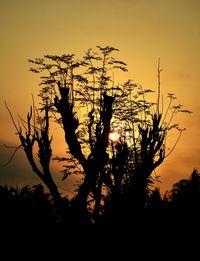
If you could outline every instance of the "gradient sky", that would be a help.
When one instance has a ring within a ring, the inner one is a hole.
[[[162,85],[163,93],[174,92],[178,98],[179,103],[184,104],[186,108],[192,110],[193,114],[180,116],[177,120],[187,129],[173,154],[156,171],[161,177],[163,191],[169,188],[178,180],[189,176],[194,167],[200,169],[200,150],[199,145],[200,123],[199,106],[200,96],[200,0],[103,0],[97,1],[89,0],[0,0],[0,32],[1,36],[0,47],[0,115],[1,119],[0,134],[0,162],[1,166],[9,157],[11,151],[4,148],[2,144],[14,145],[18,143],[13,126],[3,104],[5,99],[15,115],[25,115],[31,103],[31,94],[36,95],[39,89],[38,85],[39,79],[28,71],[29,67],[27,60],[31,58],[39,57],[45,54],[52,54],[75,53],[80,57],[88,48],[98,45],[104,46],[109,45],[120,49],[117,57],[127,62],[129,71],[125,76],[117,80],[122,81],[129,78],[134,79],[136,83],[142,84],[144,88],[156,89],[157,69],[157,59],[161,57],[161,66],[164,70],[162,74]],[[0,169],[0,184],[8,183],[9,184],[39,182],[32,173],[21,151],[9,166]],[[60,183],[60,187],[68,188],[66,183]],[[56,175],[56,179],[59,183],[60,176]],[[58,152],[61,148],[57,147],[54,151]]]

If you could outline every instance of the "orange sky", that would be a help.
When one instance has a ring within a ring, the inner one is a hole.
[[[179,123],[187,129],[173,154],[169,157],[157,171],[157,174],[161,176],[163,190],[170,188],[172,184],[181,178],[187,177],[195,166],[200,170],[199,158],[200,152],[199,146],[200,122],[199,112],[200,88],[199,78],[200,72],[200,0],[104,0],[98,1],[88,0],[0,0],[0,25],[1,29],[0,54],[0,115],[1,119],[0,136],[0,165],[4,163],[11,152],[5,149],[2,144],[17,144],[15,132],[5,108],[3,101],[6,100],[15,114],[25,115],[31,103],[31,94],[36,95],[39,89],[38,85],[39,79],[28,71],[29,65],[27,61],[30,58],[40,57],[44,54],[52,54],[75,53],[80,57],[88,48],[98,45],[110,45],[120,49],[118,57],[128,63],[129,72],[120,79],[115,78],[121,82],[126,79],[131,78],[146,88],[156,89],[157,60],[160,56],[163,70],[162,77],[162,86],[164,94],[174,92],[178,98],[179,103],[184,104],[186,108],[192,110],[193,114],[180,116]],[[25,160],[21,152],[7,168],[1,168],[0,183],[27,183],[35,178]],[[66,182],[59,186],[65,187]],[[61,176],[57,176],[58,181]],[[60,150],[57,146],[56,151]]]

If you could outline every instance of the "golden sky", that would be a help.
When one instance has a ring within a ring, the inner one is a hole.
[[[200,151],[199,147],[200,125],[199,109],[200,93],[200,0],[102,0],[98,1],[88,0],[0,0],[0,32],[1,36],[0,47],[0,115],[1,119],[0,134],[0,160],[1,165],[5,162],[11,152],[6,150],[2,144],[18,144],[14,129],[4,105],[5,99],[16,116],[18,113],[24,116],[31,103],[31,94],[36,95],[39,89],[38,85],[39,79],[28,71],[29,67],[28,59],[42,56],[44,54],[52,54],[75,53],[80,57],[88,48],[98,45],[111,45],[121,50],[116,57],[127,62],[129,71],[124,77],[116,80],[122,81],[130,78],[148,88],[156,89],[157,80],[157,59],[161,57],[161,66],[164,70],[162,74],[162,85],[163,93],[174,92],[178,98],[179,103],[184,104],[186,108],[192,110],[193,114],[180,116],[178,120],[187,130],[183,135],[175,151],[163,164],[157,171],[157,175],[161,175],[162,185],[164,189],[170,188],[172,184],[181,178],[188,177],[194,167],[200,169]],[[20,152],[7,168],[1,168],[0,183],[12,182],[26,183],[34,177]],[[28,175],[24,174],[25,170]]]

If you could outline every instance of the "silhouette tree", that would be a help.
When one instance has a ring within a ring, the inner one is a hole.
[[[112,145],[112,157],[111,168],[108,172],[112,176],[107,179],[107,185],[112,192],[116,190],[112,188],[118,187],[117,191],[119,192],[115,199],[111,200],[118,203],[113,205],[118,208],[118,212],[124,213],[128,211],[126,215],[131,217],[132,209],[135,209],[135,213],[141,213],[144,209],[148,195],[150,186],[154,183],[154,181],[151,175],[156,168],[162,163],[164,159],[170,155],[176,146],[184,129],[181,129],[178,124],[172,123],[176,114],[180,112],[191,113],[188,111],[183,109],[181,105],[173,105],[173,103],[176,98],[173,94],[168,94],[169,102],[167,107],[164,111],[164,105],[162,100],[160,101],[161,94],[160,77],[161,69],[158,63],[158,78],[157,101],[156,103],[149,102],[146,97],[146,94],[151,93],[151,90],[145,90],[139,85],[137,85],[129,81],[124,84],[125,89],[116,104],[113,116],[115,120],[113,123],[113,128],[117,128],[120,134],[120,139]],[[166,149],[168,149],[166,142],[170,132],[175,130],[179,132],[178,137],[173,147],[166,153]],[[120,180],[120,184],[117,182],[115,173],[117,168],[121,172],[117,176]],[[118,151],[120,143],[124,150],[119,158]],[[119,193],[121,198],[121,211],[119,205]],[[112,193],[111,197],[115,197],[116,193]],[[123,166],[123,172],[120,166]]]
[[[35,105],[31,106],[30,111],[27,115],[27,122],[21,118],[22,128],[21,126],[17,126],[6,103],[6,106],[12,119],[21,143],[19,147],[23,148],[27,158],[33,170],[37,175],[44,183],[47,187],[51,193],[54,199],[57,208],[61,208],[62,202],[62,198],[54,181],[50,169],[50,161],[52,156],[51,141],[52,140],[49,136],[49,110],[48,105],[41,109],[41,113],[36,119],[36,114]],[[38,168],[34,155],[34,150],[37,150],[37,153],[42,170]],[[42,114],[44,110],[44,117]],[[24,128],[24,133],[22,132]]]
[[[133,204],[137,211],[144,208],[148,192],[148,186],[153,182],[151,174],[175,148],[183,130],[177,124],[171,123],[178,112],[190,112],[182,109],[182,105],[174,106],[175,95],[168,94],[169,101],[168,108],[164,111],[161,95],[160,78],[160,68],[158,64],[158,78],[157,101],[154,103],[147,100],[146,95],[153,91],[143,89],[140,85],[136,85],[130,80],[121,85],[115,85],[113,74],[115,70],[127,71],[125,63],[115,59],[111,54],[119,49],[108,46],[104,47],[97,46],[98,52],[89,49],[81,60],[76,59],[74,54],[62,55],[46,55],[42,58],[38,58],[34,60],[28,60],[35,66],[30,70],[35,73],[41,73],[41,89],[39,95],[42,100],[38,109],[33,103],[25,121],[21,118],[21,126],[17,126],[11,113],[10,114],[26,156],[33,170],[47,186],[52,195],[57,206],[61,206],[63,202],[56,185],[53,180],[50,168],[50,161],[52,157],[51,138],[49,132],[50,119],[53,118],[63,129],[66,143],[68,148],[66,157],[53,157],[59,161],[66,161],[66,166],[63,171],[63,179],[67,178],[71,173],[82,174],[84,178],[82,183],[79,187],[76,197],[72,200],[71,205],[82,222],[86,223],[91,221],[96,222],[102,211],[102,201],[106,195],[111,208],[114,214],[120,203],[130,209]],[[166,156],[166,141],[168,134],[173,130],[177,130],[179,134],[177,141],[170,151]],[[34,156],[34,149],[36,150],[42,170],[39,169]],[[93,202],[91,217],[88,212],[88,201]],[[118,133],[119,137],[115,140],[110,139],[110,133]]]
[[[172,189],[169,193],[168,198],[169,196],[169,203],[172,210],[175,214],[181,214],[181,216],[184,212],[184,216],[192,216],[196,215],[196,216],[200,214],[200,174],[197,169],[194,169],[189,179],[183,179],[178,182],[178,183],[174,184]]]
[[[42,83],[45,87],[41,91],[40,95],[44,104],[42,108],[53,113],[58,123],[61,124],[65,134],[65,139],[72,157],[66,158],[64,160],[76,161],[80,165],[84,172],[85,177],[83,182],[79,188],[75,202],[82,211],[86,210],[88,196],[91,191],[95,200],[95,212],[99,212],[101,190],[102,188],[100,174],[103,170],[108,158],[107,149],[109,141],[110,123],[112,116],[112,106],[115,98],[109,95],[108,83],[112,80],[106,73],[111,69],[120,69],[125,70],[125,64],[110,57],[110,54],[118,49],[110,47],[102,48],[98,47],[101,52],[102,58],[89,50],[86,54],[83,61],[75,61],[74,55],[52,56],[44,56],[55,64],[46,64],[43,59],[37,59],[31,62],[41,67],[31,70],[36,72],[49,70],[49,76],[43,77]],[[76,118],[76,114],[81,106],[86,106],[87,119],[81,122]],[[81,67],[87,67],[86,72],[81,74],[75,74],[75,70]],[[100,62],[101,66],[93,65],[93,61]],[[82,140],[87,147],[83,152]],[[64,174],[64,178],[67,178],[69,167]],[[87,73],[88,77],[86,78],[84,73]],[[50,71],[53,67],[55,71]],[[83,126],[88,126],[87,129]]]

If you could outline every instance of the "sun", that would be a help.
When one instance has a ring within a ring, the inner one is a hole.
[[[118,141],[120,137],[119,133],[118,133],[114,131],[112,132],[110,132],[109,136],[109,140],[111,140],[113,142],[117,142]]]

